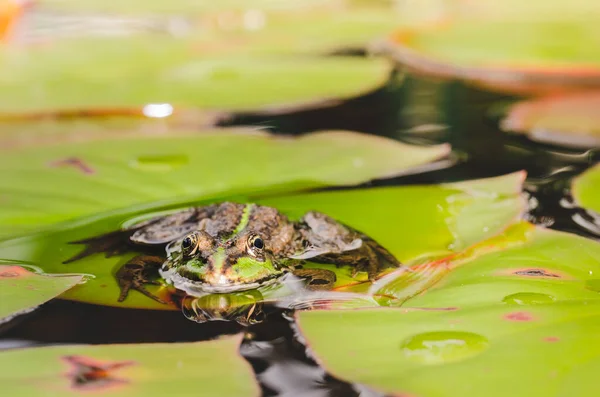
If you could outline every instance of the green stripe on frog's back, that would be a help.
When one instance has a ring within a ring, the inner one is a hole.
[[[252,211],[255,207],[257,205],[253,204],[246,204],[243,210],[243,212],[239,223],[232,233],[230,237],[230,238],[237,235],[238,234],[245,230],[245,229],[248,225]]]
[[[214,274],[223,274],[224,271],[232,266],[232,264],[236,263],[241,255],[231,256],[227,257],[224,248],[220,247],[219,246],[213,255],[210,265]],[[243,210],[242,215],[238,224],[228,238],[231,239],[245,230],[249,223],[250,217],[251,214],[256,205],[254,204],[246,204]]]

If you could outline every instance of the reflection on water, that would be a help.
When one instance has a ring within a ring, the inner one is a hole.
[[[263,310],[263,295],[257,290],[250,290],[239,293],[219,294],[210,294],[200,297],[186,295],[181,301],[181,308],[182,312],[187,319],[200,323],[208,321],[234,321],[244,326],[256,324],[264,321],[265,317]]]

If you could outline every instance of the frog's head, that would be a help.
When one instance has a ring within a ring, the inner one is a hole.
[[[169,259],[164,266],[180,277],[196,284],[202,284],[203,288],[210,291],[227,292],[256,288],[264,284],[282,274],[282,270],[275,264],[263,237],[252,231],[248,231],[224,238],[213,237],[204,231],[196,231],[172,243],[168,249]]]

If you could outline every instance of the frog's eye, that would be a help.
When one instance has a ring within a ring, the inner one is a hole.
[[[263,240],[259,237],[257,237],[253,239],[252,244],[254,248],[258,249],[262,249],[264,248],[264,244]]]
[[[260,236],[256,235],[252,235],[248,240],[248,247],[251,252],[259,252],[263,250],[264,248],[264,242],[262,238]]]
[[[185,256],[189,256],[193,254],[196,250],[198,246],[198,236],[194,233],[187,236],[183,239],[181,244],[182,252]]]

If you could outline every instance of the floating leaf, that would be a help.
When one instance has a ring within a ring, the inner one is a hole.
[[[308,209],[323,212],[346,223],[379,241],[404,263],[426,254],[441,254],[457,252],[469,245],[498,233],[509,224],[518,219],[524,208],[524,198],[520,195],[524,175],[523,171],[498,177],[438,186],[430,185],[360,189],[345,191],[293,195],[260,200],[264,204],[274,206],[298,219]],[[486,203],[488,212],[474,211],[479,208],[482,201]]]
[[[422,72],[451,77],[457,77],[492,88],[515,92],[551,92],[598,86],[600,81],[600,58],[594,49],[600,40],[600,33],[596,21],[599,9],[595,3],[587,1],[577,1],[569,5],[567,11],[563,1],[533,2],[508,1],[504,2],[480,1],[477,5],[460,8],[437,9],[439,17],[417,26],[403,26],[394,33],[385,47],[398,61]]]
[[[231,195],[241,191],[248,192],[278,191],[302,188],[361,183],[374,178],[404,173],[447,154],[450,148],[446,145],[424,147],[410,146],[388,139],[344,131],[332,131],[309,134],[299,137],[282,138],[252,130],[215,130],[202,133],[170,134],[166,136],[102,137],[81,141],[72,136],[73,142],[64,141],[60,144],[32,145],[5,152],[0,158],[0,198],[2,202],[0,209],[0,236],[6,236],[75,217],[137,204],[168,200],[186,201],[195,198]]]
[[[169,104],[176,108],[197,107],[206,110],[249,110],[271,106],[296,105],[357,96],[382,86],[390,76],[391,64],[383,59],[366,59],[354,57],[278,56],[249,57],[237,54],[212,55],[201,49],[194,50],[194,41],[160,37],[138,37],[114,39],[100,38],[75,39],[41,47],[0,48],[0,76],[12,76],[0,79],[0,107],[5,115],[54,110],[59,111],[104,108],[140,108],[148,104]]]
[[[590,209],[594,211],[598,214],[600,214],[600,165],[593,166],[574,179],[573,183],[572,192],[574,198],[579,205],[587,209]]]
[[[83,12],[100,12],[116,14],[126,14],[131,13],[142,14],[145,10],[147,14],[177,13],[176,14],[188,13],[194,15],[201,14],[211,11],[221,11],[233,10],[246,11],[249,7],[248,2],[243,0],[224,0],[217,2],[211,2],[184,0],[176,0],[165,2],[158,0],[132,0],[125,2],[106,2],[95,0],[80,1],[76,0],[40,0],[39,5],[44,9]],[[337,6],[337,0],[309,0],[299,3],[293,0],[279,0],[275,2],[271,0],[253,0],[251,5],[252,9],[298,12],[304,9],[316,9]]]
[[[390,32],[397,24],[402,15],[393,4],[386,1],[369,2],[355,1],[341,3],[336,0],[299,1],[283,1],[263,1],[173,2],[165,3],[160,1],[115,3],[58,1],[43,1],[23,29],[22,40],[72,38],[74,31],[80,36],[98,36],[101,31],[112,28],[113,35],[127,36],[162,33],[180,38],[194,37],[194,48],[205,54],[251,54],[255,57],[260,54],[313,54],[365,47],[371,41]],[[101,18],[97,13],[105,13]]]
[[[594,148],[600,146],[600,116],[596,111],[600,105],[600,92],[587,92],[583,93],[549,97],[540,99],[536,99],[520,102],[511,107],[506,118],[501,122],[502,130],[525,134],[531,139],[536,141],[570,147],[583,148]]]
[[[463,250],[465,243],[472,244],[500,232],[519,217],[526,203],[517,188],[522,182],[524,173],[514,173],[502,177],[466,182],[452,186],[414,186],[325,192],[264,198],[245,196],[234,197],[235,201],[252,201],[276,207],[295,220],[311,209],[321,211],[365,233],[379,242],[401,261],[407,264],[421,263],[428,258],[452,255]],[[105,258],[103,254],[93,255],[68,264],[62,263],[82,250],[82,246],[67,243],[117,230],[126,222],[141,215],[146,216],[168,208],[157,202],[153,208],[149,206],[134,207],[62,224],[46,232],[0,242],[0,258],[12,258],[43,265],[46,271],[61,272],[74,271],[96,275],[86,285],[74,288],[64,298],[98,304],[140,308],[171,309],[175,307],[160,304],[134,291],[121,303],[117,302],[119,290],[113,274],[135,253]],[[335,269],[338,276],[336,286],[339,291],[368,293],[369,285],[360,273],[355,280],[348,268]],[[288,289],[262,292],[266,299],[278,299],[288,295]],[[168,288],[148,286],[150,290],[168,301]],[[487,202],[489,214],[471,210],[482,203]],[[209,202],[181,201],[175,207],[191,204],[200,205]],[[429,276],[424,277],[423,286],[428,285]],[[499,193],[490,193],[493,186]],[[359,284],[356,290],[352,289],[354,284]]]
[[[4,392],[12,396],[39,396],[96,393],[106,393],[112,396],[163,396],[168,394],[182,396],[259,396],[260,392],[251,367],[237,352],[241,337],[235,336],[212,341],[189,343],[161,343],[153,344],[85,346],[61,346],[20,349],[2,352],[0,356],[0,376]]]
[[[31,311],[40,305],[58,296],[81,282],[84,276],[79,275],[63,275],[37,274],[27,270],[21,266],[13,265],[0,265],[0,324],[11,319],[14,316]]]
[[[599,330],[600,303],[598,276],[600,272],[600,243],[581,237],[522,224],[514,227],[505,237],[510,244],[486,254],[481,251],[471,260],[458,264],[433,288],[409,300],[400,308],[301,312],[297,314],[301,331],[318,361],[334,376],[364,384],[385,392],[399,395],[438,396],[467,395],[512,396],[537,396],[558,395],[576,384],[580,395],[593,395],[595,379],[589,375],[599,364],[600,350],[594,342]]]

